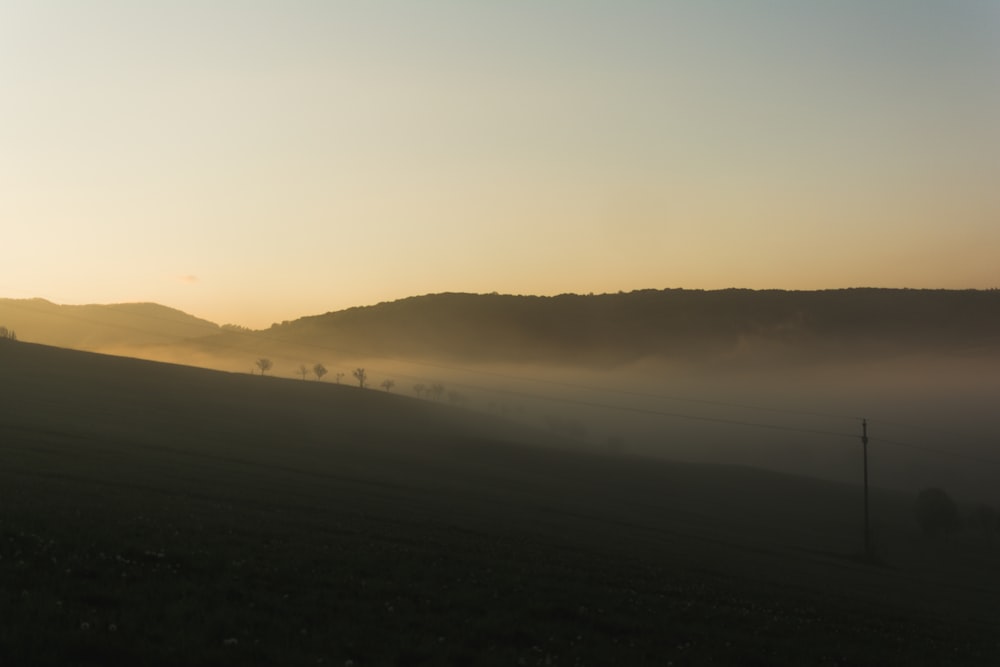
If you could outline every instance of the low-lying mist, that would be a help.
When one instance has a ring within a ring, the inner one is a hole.
[[[385,391],[506,418],[547,432],[554,445],[614,455],[750,466],[860,485],[862,477],[862,419],[867,419],[870,484],[912,492],[931,486],[942,486],[961,500],[1000,504],[1000,487],[994,483],[1000,470],[1000,427],[996,410],[1000,396],[1000,361],[992,357],[908,356],[850,363],[819,358],[774,364],[772,357],[748,359],[717,358],[677,361],[654,358],[624,365],[602,366],[459,363],[397,358],[339,358],[319,348],[274,349],[267,375],[358,386],[354,370],[364,368],[366,390]],[[108,348],[107,352],[241,373],[261,374],[253,350],[207,350],[148,346],[141,348]],[[320,362],[328,372],[319,380],[312,370]]]

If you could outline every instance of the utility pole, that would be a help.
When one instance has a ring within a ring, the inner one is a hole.
[[[868,467],[867,454],[868,446],[867,423],[867,419],[862,419],[862,430],[863,458],[864,482],[864,536],[865,552],[866,556],[871,557],[872,553],[870,538],[869,509]]]

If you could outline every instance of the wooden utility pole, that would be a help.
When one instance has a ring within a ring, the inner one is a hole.
[[[865,555],[871,557],[872,553],[870,538],[869,505],[868,471],[867,452],[868,443],[867,426],[867,420],[863,418],[862,425],[863,461],[864,479],[864,533]]]

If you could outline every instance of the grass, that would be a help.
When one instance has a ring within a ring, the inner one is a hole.
[[[1000,591],[995,552],[962,544],[924,545],[906,518],[909,500],[884,492],[875,495],[881,566],[851,557],[858,551],[857,489],[743,468],[652,462],[539,446],[544,437],[501,421],[397,396],[349,387],[226,374],[21,344],[0,345],[0,619],[0,664],[69,665],[278,665],[487,664],[500,665],[709,664],[996,664],[999,654],[995,627]]]

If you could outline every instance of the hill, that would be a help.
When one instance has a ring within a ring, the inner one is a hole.
[[[224,327],[157,304],[61,306],[40,299],[22,300],[0,299],[0,324],[16,331],[21,339],[45,344],[229,369],[247,369],[256,356],[271,356],[295,367],[302,361],[315,358],[345,360],[377,357],[434,360],[467,363],[522,363],[596,367],[625,364],[651,358],[697,364],[750,365],[789,365],[891,358],[915,354],[950,357],[1000,357],[1000,290],[920,290],[868,288],[818,291],[746,290],[643,290],[619,294],[539,296],[446,293],[421,296],[285,321],[260,332]]]
[[[16,331],[21,339],[42,344],[92,351],[153,345],[165,345],[188,339],[214,335],[220,330],[217,325],[175,309],[152,303],[131,303],[100,305],[58,305],[42,299],[0,299],[0,324]]]
[[[708,291],[675,289],[599,295],[563,295],[552,297],[444,293],[417,297],[307,317],[275,325],[253,337],[230,332],[202,341],[208,348],[256,350],[279,355],[280,349],[322,347],[342,357],[388,356],[485,362],[547,363],[584,365],[625,363],[649,357],[740,362],[799,363],[818,359],[867,358],[916,353],[996,355],[1000,350],[1000,290],[981,291],[853,289],[807,292],[771,290],[730,290]]]
[[[705,664],[994,664],[998,656],[993,619],[1000,590],[993,551],[921,543],[909,516],[909,499],[881,490],[874,494],[876,541],[888,566],[875,567],[852,557],[859,545],[858,488],[731,466],[690,465],[606,456],[545,443],[546,437],[513,424],[427,402],[347,386],[230,374],[0,340],[0,571],[8,593],[0,598],[0,662],[16,664],[443,664]]]

